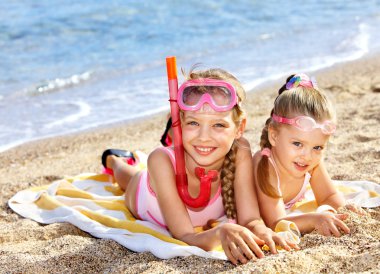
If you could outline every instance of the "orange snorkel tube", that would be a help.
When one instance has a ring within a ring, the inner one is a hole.
[[[179,195],[184,203],[189,206],[195,208],[206,206],[209,201],[211,192],[211,184],[213,179],[217,177],[217,171],[210,170],[206,175],[204,168],[197,167],[195,171],[196,175],[200,178],[200,191],[198,197],[194,198],[191,197],[188,191],[188,187],[187,176],[185,167],[184,150],[182,139],[182,134],[180,117],[178,103],[177,105],[178,88],[178,84],[176,64],[176,59],[174,56],[166,58],[169,93],[169,97],[171,112],[173,133],[174,137],[174,149],[176,161],[176,184]]]

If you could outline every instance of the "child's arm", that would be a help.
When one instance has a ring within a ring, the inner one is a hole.
[[[314,194],[316,201],[319,206],[324,204],[329,205],[336,209],[345,205],[345,200],[342,194],[338,192],[334,186],[330,177],[324,165],[323,160],[321,160],[320,164],[312,170],[312,175],[310,180],[310,184]]]
[[[254,259],[257,257],[263,257],[264,255],[257,243],[264,244],[259,238],[246,228],[235,224],[224,224],[213,228],[204,232],[197,233],[195,232],[186,208],[178,194],[175,182],[175,174],[169,156],[164,152],[160,150],[156,150],[150,154],[148,161],[148,167],[151,185],[156,194],[159,205],[167,226],[173,237],[185,242],[190,245],[197,246],[205,250],[211,250],[221,244],[228,258],[235,264],[239,261],[246,264],[247,259]]]
[[[312,177],[310,183],[313,190],[314,195],[319,206],[325,204],[332,206],[336,210],[343,206],[352,211],[359,214],[367,214],[362,208],[357,206],[354,204],[347,204],[342,194],[338,192],[336,188],[335,188],[322,160],[319,165],[313,170]]]
[[[272,253],[277,253],[276,244],[283,247],[286,250],[290,250],[290,246],[297,249],[299,248],[291,243],[287,243],[283,238],[279,236],[272,230],[265,226],[265,225],[261,220],[255,188],[253,182],[252,156],[249,142],[243,137],[239,139],[239,143],[235,161],[236,165],[235,178],[234,184],[235,200],[237,212],[237,219],[238,223],[248,228],[259,237],[265,241]]]

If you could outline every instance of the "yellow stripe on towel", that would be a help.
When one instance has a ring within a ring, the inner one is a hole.
[[[39,192],[43,190],[47,190],[49,187],[49,185],[45,185],[41,186],[38,186],[30,188],[29,190],[35,192]]]
[[[109,192],[113,194],[115,196],[122,196],[124,193],[124,191],[120,189],[121,188],[116,185],[111,185],[113,186],[104,186],[104,189]]]
[[[120,220],[112,217],[103,215],[92,211],[86,210],[80,210],[81,213],[89,218],[102,224],[105,226],[115,228],[125,229],[131,232],[136,233],[142,233],[149,234],[166,242],[172,243],[184,246],[187,246],[187,244],[181,241],[165,235],[147,227],[139,224],[135,222],[129,221]]]
[[[57,195],[68,196],[66,197],[76,198],[93,199],[93,196],[88,193],[88,192],[73,188],[58,188],[56,194]]]
[[[61,206],[65,206],[47,193],[42,193],[40,197],[34,202],[40,209],[49,210],[53,210]]]
[[[124,200],[105,201],[103,200],[94,200],[93,202],[106,209],[111,210],[115,210],[123,212],[126,217],[129,221],[135,221],[136,219],[131,213],[126,206]]]
[[[354,193],[357,192],[354,188],[346,186],[340,185],[339,186],[338,184],[337,189],[344,194]]]
[[[300,211],[303,213],[315,212],[318,207],[318,205],[316,201],[314,200],[309,201],[307,200],[302,200],[302,201],[295,203],[290,209],[290,211]]]

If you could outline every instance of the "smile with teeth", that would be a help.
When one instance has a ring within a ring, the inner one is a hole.
[[[199,152],[197,153],[203,154],[207,154],[213,151],[214,150],[216,149],[212,147],[203,147],[195,146],[195,149]]]
[[[308,165],[297,162],[295,162],[296,167],[300,169],[304,169],[308,167]]]

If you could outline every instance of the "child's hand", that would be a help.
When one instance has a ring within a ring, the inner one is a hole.
[[[356,205],[351,203],[347,203],[344,207],[344,208],[360,215],[367,215],[367,212],[363,209],[360,207]]]
[[[334,236],[338,237],[341,236],[341,231],[340,233],[339,228],[342,232],[346,234],[350,233],[350,229],[347,226],[343,221],[343,220],[347,219],[348,215],[346,214],[337,214],[329,213],[324,213],[314,214],[315,220],[315,230],[320,234],[326,236]]]
[[[248,260],[255,260],[258,258],[263,258],[264,254],[259,246],[265,244],[265,242],[259,238],[248,229],[242,226],[235,224],[227,223],[220,226],[220,240],[223,248],[228,258],[232,263],[236,265],[239,261],[244,264],[248,262]]]
[[[264,225],[266,224],[257,224],[256,226],[255,224],[253,231],[260,239],[264,240],[266,244],[269,248],[272,254],[278,254],[276,246],[280,246],[284,249],[288,251],[290,251],[293,247],[293,249],[298,250],[300,249],[298,245],[294,243],[288,241],[269,228]]]

